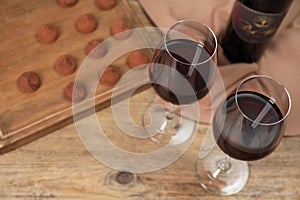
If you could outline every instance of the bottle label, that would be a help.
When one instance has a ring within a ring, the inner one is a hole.
[[[275,13],[265,13],[254,10],[237,1],[234,5],[232,13],[232,21],[233,27],[237,35],[243,40],[250,43],[261,43],[271,38],[275,33],[282,21],[286,13],[287,12]]]

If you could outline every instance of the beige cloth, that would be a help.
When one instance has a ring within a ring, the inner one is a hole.
[[[237,83],[250,74],[264,74],[274,77],[283,83],[290,92],[292,100],[292,109],[288,119],[287,128],[285,134],[289,136],[300,135],[300,131],[297,127],[297,122],[300,122],[300,91],[299,87],[300,83],[299,79],[300,75],[300,1],[295,0],[276,34],[259,61],[251,64],[241,63],[231,64],[226,60],[222,54],[222,48],[219,49],[219,64],[223,64],[219,69],[225,85],[226,91],[230,91],[235,87]],[[212,28],[218,37],[221,37],[227,25],[230,15],[231,10],[235,0],[191,0],[187,1],[177,0],[164,0],[160,1],[146,0],[139,0],[148,15],[158,27],[167,28],[176,22],[183,19],[200,21],[206,24]],[[205,122],[209,122],[210,118],[210,113],[207,99],[199,101],[202,104],[201,116],[200,121]]]

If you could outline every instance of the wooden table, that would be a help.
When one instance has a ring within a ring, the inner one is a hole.
[[[216,196],[207,192],[200,187],[196,178],[194,169],[196,156],[201,146],[206,126],[201,125],[194,141],[184,155],[166,168],[148,173],[136,174],[124,174],[109,168],[92,157],[82,144],[73,123],[46,136],[10,152],[0,156],[0,199],[131,199],[205,199],[209,200],[216,199],[237,199],[250,200],[291,199],[300,200],[300,137],[285,137],[277,150],[265,159],[249,163],[250,167],[250,178],[245,188],[235,196]],[[112,122],[112,116],[110,106],[97,113],[98,120],[103,124],[103,129],[116,145],[131,149],[129,141],[119,140],[113,137],[122,133]],[[142,110],[153,93],[150,88],[132,97],[131,106],[132,119],[139,119]]]
[[[206,126],[200,124],[197,136],[191,146],[180,158],[170,165],[160,170],[139,174],[127,174],[112,169],[93,158],[81,143],[74,124],[69,125],[58,129],[39,139],[10,152],[0,155],[0,199],[91,199],[201,199],[253,199],[257,200],[266,199],[290,199],[299,200],[300,192],[299,186],[300,182],[300,137],[284,138],[278,149],[270,156],[262,160],[250,163],[250,179],[245,188],[238,195],[226,197],[212,195],[202,189],[198,183],[194,171],[197,154],[200,149],[205,134]],[[128,150],[136,150],[151,149],[155,146],[149,140],[147,144],[142,146],[139,140],[126,137],[114,123],[110,106],[96,113],[98,118],[111,141],[117,145]],[[148,89],[132,97],[131,108],[132,117],[139,124],[143,109],[154,93]],[[32,12],[43,13],[37,8],[41,6],[40,1],[28,5],[29,8],[32,4],[33,9],[19,7],[14,1],[3,1],[1,6],[11,3],[18,8],[15,13],[10,10],[2,9],[1,14],[12,13],[8,17],[2,18],[2,22],[7,21],[26,12],[28,17],[34,16]],[[79,2],[90,7],[79,6],[74,9],[80,11],[84,9],[95,9],[92,4],[86,1]],[[58,9],[49,1],[42,6],[52,5],[52,9]],[[70,12],[74,18],[78,14]],[[81,51],[77,47],[74,52]],[[47,12],[52,11],[47,8]],[[60,20],[64,22],[65,18]],[[33,26],[38,24],[30,24]]]

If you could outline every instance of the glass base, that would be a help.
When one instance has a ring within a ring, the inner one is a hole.
[[[152,141],[158,144],[163,145],[171,144],[174,145],[180,144],[189,140],[195,134],[193,134],[197,128],[198,123],[195,121],[178,115],[171,110],[165,108],[160,105],[150,103],[145,110],[142,122],[147,134]]]
[[[198,158],[196,164],[196,174],[201,186],[206,190],[211,193],[221,195],[231,195],[235,194],[239,192],[243,189],[247,182],[249,175],[249,168],[247,162],[243,161],[237,160],[230,158],[220,150],[217,144],[208,155],[201,159]]]

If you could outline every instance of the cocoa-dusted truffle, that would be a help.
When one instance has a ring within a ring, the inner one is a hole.
[[[55,42],[59,35],[58,29],[57,28],[54,24],[48,23],[41,25],[38,29],[36,33],[36,40],[41,43],[44,44],[50,44]]]
[[[114,23],[111,27],[111,35],[116,39],[120,40],[128,38],[131,34],[131,31],[129,31],[132,27],[130,23],[126,20],[122,20],[124,19],[120,20],[119,20]],[[120,33],[122,34],[119,34]]]
[[[99,39],[94,39],[88,42],[88,43],[85,48],[85,54],[90,56],[94,58],[100,58],[104,56],[107,52],[107,45],[102,41],[105,41],[101,38],[97,38]],[[92,51],[93,50],[95,51]]]
[[[77,31],[81,33],[86,34],[90,33],[96,30],[97,26],[97,20],[92,14],[86,13],[81,15],[80,15],[77,19],[75,23],[75,27]]]
[[[56,1],[58,5],[64,8],[72,7],[77,4],[78,0],[58,0]]]
[[[78,82],[69,82],[64,89],[64,95],[65,99],[71,102],[73,101],[73,102],[77,103],[81,101],[85,98],[87,94],[87,90],[85,86],[82,83]]]
[[[116,0],[95,0],[95,3],[96,7],[97,7],[102,10],[109,10],[115,7],[117,3]]]
[[[35,72],[31,71],[27,71],[27,72],[22,73],[19,77],[17,81],[17,86],[20,91],[24,93],[31,93],[37,91],[41,85],[41,81],[39,75]]]
[[[113,65],[109,65],[104,71],[101,75],[100,79],[99,80],[100,83],[106,86],[113,86],[117,83],[121,76],[121,71],[119,67]]]
[[[149,62],[149,58],[147,52],[144,50],[141,49],[133,51],[128,55],[127,60],[127,65],[131,68],[132,68],[136,67],[140,65],[147,64]]]
[[[67,54],[59,56],[55,62],[53,67],[56,72],[60,75],[65,76],[72,74],[76,69],[77,67],[75,58],[73,56]]]

